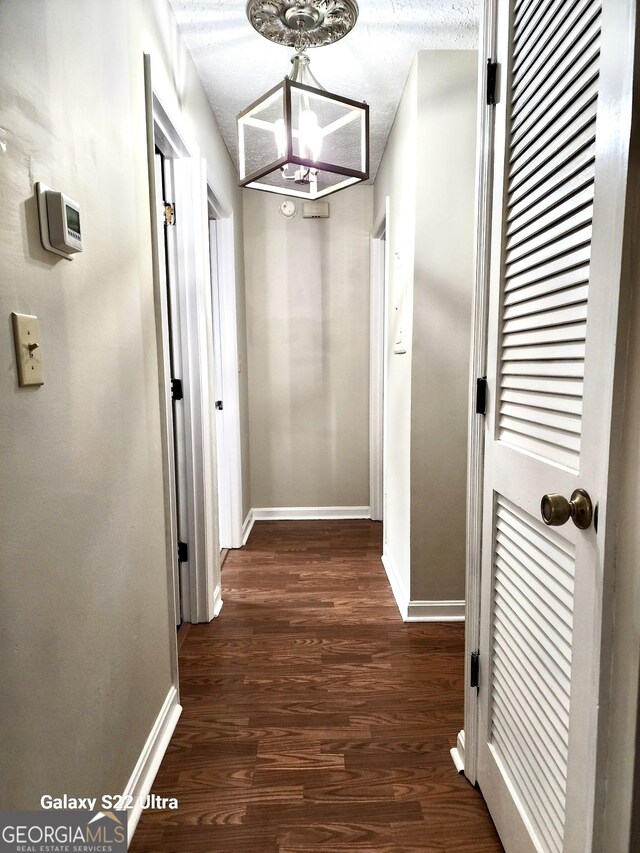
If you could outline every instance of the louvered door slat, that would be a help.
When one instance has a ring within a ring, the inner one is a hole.
[[[547,69],[547,78],[543,82],[540,89],[540,96],[546,98],[549,93],[557,89],[561,91],[575,79],[574,69],[577,62],[589,62],[599,48],[598,44],[599,26],[599,11],[594,19],[587,22],[583,30],[569,51],[550,73]],[[512,102],[512,125],[515,129],[536,109],[537,105],[536,99],[532,95],[531,87],[526,87],[520,90],[518,97]]]
[[[581,427],[581,419],[573,415],[561,413],[531,406],[530,402],[525,406],[505,402],[501,407],[501,413],[508,417],[527,420],[548,427],[553,427],[566,432],[579,434]]]
[[[541,134],[548,131],[556,134],[572,120],[573,110],[582,109],[594,96],[592,84],[598,75],[598,59],[599,53],[596,44],[590,52],[590,63],[586,61],[589,56],[583,57],[581,62],[574,69],[575,76],[572,83],[562,90],[553,90],[537,103],[536,109],[531,112],[527,118],[518,125],[511,136],[511,145],[514,152],[528,147],[539,138]]]
[[[518,562],[520,566],[517,583],[511,591],[518,599],[526,600],[526,606],[532,608],[531,614],[534,620],[543,620],[542,628],[544,637],[549,629],[555,632],[558,645],[556,650],[568,665],[571,660],[571,629],[570,620],[564,621],[564,615],[556,611],[557,601],[555,596],[550,596],[547,589],[531,572],[527,566],[526,552],[520,547],[503,535],[497,539],[496,550],[496,563],[505,568],[514,561]]]
[[[593,133],[597,107],[595,101],[597,87],[594,81],[583,91],[572,106],[571,113],[562,117],[558,122],[550,127],[541,129],[540,135],[530,144],[517,144],[512,147],[510,200],[517,201],[533,187],[540,183],[584,149],[591,152],[593,158],[594,153],[590,146],[593,142]]]
[[[561,800],[566,784],[565,768],[560,767],[556,752],[549,747],[549,736],[544,729],[544,721],[536,715],[536,709],[525,705],[522,694],[520,690],[513,690],[513,684],[503,683],[501,676],[496,674],[495,683],[495,690],[501,701],[502,706],[514,705],[520,719],[529,719],[535,724],[529,726],[524,736],[532,741],[535,748],[542,758],[544,762],[545,769],[554,781],[556,788],[560,793],[559,797]]]
[[[561,687],[565,678],[570,678],[570,642],[571,636],[569,631],[569,646],[567,650],[564,630],[560,631],[546,620],[542,621],[540,612],[537,607],[537,600],[531,589],[521,582],[522,572],[513,577],[509,570],[516,558],[515,550],[509,550],[506,546],[501,549],[496,548],[496,566],[503,570],[500,582],[496,586],[497,600],[502,600],[507,605],[514,623],[518,623],[522,636],[526,638],[525,644],[536,660],[540,660],[545,670]],[[554,640],[554,645],[551,650],[549,642],[551,636]]]
[[[560,343],[557,342],[535,346],[519,346],[505,347],[503,350],[503,359],[510,361],[554,361],[558,359],[583,359],[585,349],[584,342],[580,343],[576,342]]]
[[[583,381],[576,379],[556,379],[539,377],[515,376],[504,376],[502,384],[503,388],[534,391],[538,393],[554,394],[559,396],[574,397],[581,399],[583,391]]]
[[[583,341],[586,333],[586,323],[581,323],[569,324],[559,327],[536,329],[531,331],[508,334],[504,334],[503,343],[504,348],[550,343],[557,343],[567,341]]]
[[[530,748],[525,751],[518,753],[522,766],[528,778],[538,780],[544,778],[546,784],[542,789],[542,802],[538,802],[538,806],[544,805],[545,823],[550,817],[552,822],[561,825],[565,800],[564,788],[566,783],[562,778],[557,781],[554,775],[547,773],[545,760],[538,747],[537,741],[529,735],[529,731],[523,724],[522,717],[518,714],[509,712],[518,710],[510,703],[506,702],[499,704],[494,717],[495,728],[508,737],[510,744],[526,743]],[[496,694],[500,696],[500,690],[497,686]]]
[[[587,302],[583,300],[580,304],[572,305],[567,308],[554,309],[540,313],[515,317],[504,322],[504,334],[525,330],[530,331],[569,324],[573,324],[586,319],[587,309]]]
[[[549,288],[545,295],[533,298],[525,299],[505,307],[504,314],[505,321],[529,315],[538,315],[544,312],[560,309],[565,306],[574,305],[585,302],[588,296],[588,285],[583,284],[564,289]],[[537,328],[543,327],[543,316],[533,321],[540,324]],[[545,272],[551,271],[556,265],[550,264],[544,267]],[[553,285],[553,281],[549,282]]]
[[[567,236],[559,236],[554,239],[548,239],[542,247],[536,248],[528,244],[532,250],[523,255],[521,251],[517,253],[507,253],[506,261],[507,265],[507,274],[510,279],[527,270],[538,268],[551,259],[567,256],[577,248],[590,245],[592,232],[591,217],[583,212],[581,218],[589,223],[573,231]]]
[[[547,684],[540,679],[538,670],[529,671],[530,664],[526,654],[521,654],[521,650],[516,644],[517,637],[510,639],[511,627],[502,620],[497,628],[494,641],[493,668],[492,676],[498,681],[502,679],[512,692],[520,694],[531,715],[536,717],[550,743],[562,746],[568,746],[568,725],[569,715],[556,701],[550,702]],[[566,773],[566,765],[561,758],[563,750],[559,748],[557,761]],[[537,688],[543,691],[541,695],[536,695]],[[505,632],[510,637],[506,642],[504,636]]]
[[[568,269],[563,272],[562,267],[567,267],[567,263],[552,263],[542,270],[542,275],[533,271],[524,276],[513,276],[505,288],[504,305],[510,305],[540,296],[575,286],[588,283],[589,271],[588,263],[583,263],[590,260],[590,251],[584,247],[569,259]]]
[[[494,748],[508,769],[509,777],[520,799],[520,806],[534,826],[546,849],[560,851],[562,846],[566,789],[569,726],[573,616],[573,581],[575,558],[573,548],[506,498],[498,495],[495,512],[496,524],[493,594],[491,738]],[[541,562],[534,562],[528,554],[539,547],[546,556]]]
[[[549,398],[549,395],[539,395],[530,391],[516,390],[504,387],[502,395],[503,404],[511,402],[518,403],[530,410],[535,412],[547,409],[554,412],[565,412],[580,415],[582,414],[582,400],[576,397],[571,397],[565,396],[557,400]]]
[[[566,776],[566,766],[562,760],[562,750],[558,750],[551,746],[563,736],[556,725],[552,724],[550,716],[545,708],[538,702],[532,694],[532,688],[526,674],[522,675],[519,669],[514,664],[507,667],[496,667],[493,682],[497,689],[498,695],[504,705],[512,704],[522,717],[531,721],[531,727],[535,726],[538,739],[545,741],[549,746],[548,750],[550,754],[549,761],[554,768],[554,774],[561,785]],[[509,665],[509,659],[505,654],[504,663]]]
[[[593,207],[593,170],[597,100],[599,42],[593,30],[600,6],[591,0],[581,0],[573,4],[544,3],[544,8],[531,15],[524,30],[516,25],[512,88],[514,100],[526,89],[531,97],[510,126],[507,195],[511,236],[506,244],[502,317],[502,340],[497,435],[503,442],[562,466],[577,469],[581,445],[581,410],[579,405],[584,367]],[[585,40],[590,48],[573,63],[569,83],[563,83],[560,76]],[[543,60],[552,54],[557,85],[551,84]],[[555,194],[555,205],[543,197],[551,188]],[[574,183],[569,192],[561,187],[565,177]],[[560,414],[545,415],[544,411],[552,412],[561,398]],[[537,405],[533,406],[526,393],[535,392]],[[508,392],[520,394],[517,400],[502,397]],[[554,397],[540,404],[547,393]]]
[[[553,7],[556,13],[552,24],[543,32],[541,27],[532,29],[533,40],[532,49],[524,52],[519,62],[517,57],[513,64],[512,99],[516,98],[521,90],[536,76],[544,80],[549,67],[554,67],[566,54],[575,40],[576,36],[581,30],[586,18],[591,20],[599,5],[591,0],[580,0],[576,3],[568,3],[564,0],[557,0]],[[515,44],[520,37],[517,33],[514,40]]]
[[[555,607],[559,604],[559,617],[564,618],[567,626],[571,627],[571,618],[566,616],[571,613],[573,582],[570,574],[560,578],[558,571],[558,563],[542,551],[529,539],[524,539],[521,526],[519,527],[516,520],[506,514],[500,514],[501,532],[496,541],[517,560],[516,570],[520,570],[522,582],[535,588],[537,592],[550,597],[550,603]]]
[[[529,194],[525,194],[520,202],[511,201],[507,214],[508,226],[515,230],[524,225],[535,222],[538,217],[549,211],[553,211],[556,205],[569,198],[576,192],[593,185],[594,171],[594,152],[586,135],[586,150],[582,149],[556,172],[548,176],[548,178],[535,185]]]
[[[584,224],[591,213],[590,207],[593,201],[593,186],[591,185],[565,198],[561,203],[552,205],[551,209],[546,212],[536,215],[528,222],[511,222],[507,230],[507,247],[510,251],[540,235],[556,236],[555,234],[568,233],[573,225],[573,218],[577,216],[579,225]]]
[[[546,791],[540,784],[540,780],[531,771],[529,763],[522,755],[515,745],[517,741],[511,736],[502,732],[499,726],[494,723],[492,734],[495,743],[501,748],[501,752],[508,758],[509,765],[519,774],[519,784],[523,807],[527,810],[529,819],[533,822],[538,834],[543,840],[545,844],[545,850],[559,850],[561,843],[561,822],[546,805]],[[564,806],[562,802],[560,809]]]

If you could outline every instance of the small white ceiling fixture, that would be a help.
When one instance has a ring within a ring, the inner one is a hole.
[[[346,36],[356,24],[359,9],[355,0],[248,0],[247,16],[255,29],[270,41],[295,48],[290,74],[237,116],[240,185],[245,187],[311,199],[317,199],[367,179],[369,163],[369,105],[328,92],[318,82],[309,69],[310,62],[306,49],[330,44]]]
[[[477,47],[480,0],[358,0],[359,12],[358,24],[348,36],[313,53],[313,69],[317,78],[347,97],[368,102],[370,109],[370,159],[369,182],[375,178],[412,62],[418,51],[440,49],[472,49]],[[291,49],[266,41],[247,23],[245,3],[240,0],[169,0],[206,92],[223,139],[234,163],[238,165],[236,115],[285,73]]]

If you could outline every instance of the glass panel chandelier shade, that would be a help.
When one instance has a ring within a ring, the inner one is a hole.
[[[237,116],[240,186],[309,199],[317,199],[369,178],[369,105],[345,98],[287,77]]]

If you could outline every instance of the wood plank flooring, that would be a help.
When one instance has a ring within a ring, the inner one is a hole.
[[[152,792],[179,798],[179,811],[145,811],[130,849],[134,853],[349,853],[398,853],[456,851],[491,853],[503,850],[481,796],[454,768],[449,751],[463,722],[463,669],[464,629],[462,624],[402,624],[380,561],[382,525],[366,521],[257,522],[246,549],[230,552],[223,568],[223,610],[211,624],[191,626],[180,650],[181,699],[184,709]]]

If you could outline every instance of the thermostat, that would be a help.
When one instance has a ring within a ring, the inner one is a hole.
[[[73,254],[82,251],[82,244],[80,214],[80,207],[73,199],[61,192],[55,191],[39,181],[35,186],[37,195],[41,239],[43,247],[48,250],[71,260]]]

